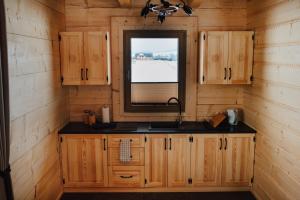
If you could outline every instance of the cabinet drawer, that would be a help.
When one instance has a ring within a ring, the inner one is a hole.
[[[119,147],[120,145],[120,141],[123,139],[130,139],[131,141],[131,147],[144,147],[144,135],[131,134],[129,135],[123,134],[121,135],[109,135],[108,138],[108,147]]]
[[[144,167],[142,166],[110,166],[109,169],[109,186],[112,187],[144,187]]]
[[[125,163],[121,162],[120,161],[120,148],[116,148],[118,147],[114,148],[109,148],[109,165],[114,166],[129,166],[127,165],[134,166],[143,166],[144,164],[144,148],[139,148],[135,147],[131,148],[131,154],[132,158],[131,161]]]

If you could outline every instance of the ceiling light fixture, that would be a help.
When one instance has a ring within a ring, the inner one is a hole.
[[[142,10],[141,12],[141,16],[146,18],[150,11],[156,14],[157,16],[157,20],[161,23],[163,23],[166,17],[167,16],[172,15],[170,14],[177,12],[181,7],[188,16],[192,15],[192,8],[186,4],[184,0],[180,0],[180,2],[175,5],[174,5],[168,2],[170,1],[164,0],[160,0],[161,4],[153,4],[152,5],[151,0],[148,0],[145,6]]]

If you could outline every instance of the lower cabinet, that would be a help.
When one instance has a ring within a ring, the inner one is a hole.
[[[253,174],[254,146],[254,134],[145,134],[113,134],[108,136],[100,134],[91,135],[81,134],[68,135],[61,135],[61,155],[63,171],[64,187],[98,187],[127,188],[179,188],[192,187],[196,188],[205,187],[244,187],[251,186],[251,181]],[[131,154],[132,160],[127,163],[123,163],[119,161],[119,150],[120,141],[126,138],[131,140]]]
[[[193,137],[193,141],[191,145],[191,172],[192,186],[196,187],[207,186],[220,186],[221,184],[222,157],[222,144],[223,134],[204,134],[198,135],[194,134]]]
[[[189,182],[190,172],[190,143],[189,138],[190,140],[190,135],[188,134],[169,134],[168,141],[168,187],[184,187],[188,186]]]
[[[224,136],[222,167],[222,186],[247,186],[251,185],[251,179],[253,176],[253,172],[254,150],[254,140],[253,135],[233,134],[226,134]]]
[[[144,185],[144,166],[110,166],[109,169],[109,186],[112,187],[117,187],[115,188],[121,187],[132,188],[130,187],[136,188],[145,186]]]
[[[63,171],[63,175],[64,185],[67,187],[104,187],[108,186],[107,156],[107,152],[106,143],[107,140],[106,135],[68,135],[70,134],[61,136],[61,155]]]
[[[149,188],[158,187],[158,188],[167,186],[167,162],[168,150],[167,145],[168,135],[166,134],[150,134],[145,136],[146,137],[145,150],[145,187]]]

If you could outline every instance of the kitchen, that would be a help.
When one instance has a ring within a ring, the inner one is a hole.
[[[0,199],[69,199],[88,198],[104,199],[123,198],[117,195],[128,195],[127,199],[176,199],[197,198],[218,199],[226,198],[231,199],[299,199],[300,174],[299,151],[300,132],[299,123],[300,118],[299,59],[300,45],[300,1],[220,0],[154,1],[138,0],[4,0],[1,4],[1,48],[8,52],[1,51],[2,85],[3,97],[10,97],[3,102],[5,128],[1,127],[1,194]],[[151,12],[153,4],[171,3],[177,11],[165,17],[158,17],[156,12]]]

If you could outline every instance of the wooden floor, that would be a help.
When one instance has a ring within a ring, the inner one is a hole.
[[[197,200],[201,199],[206,200],[255,200],[255,197],[249,192],[202,192],[200,193],[67,193],[62,196],[61,200],[95,200]]]

